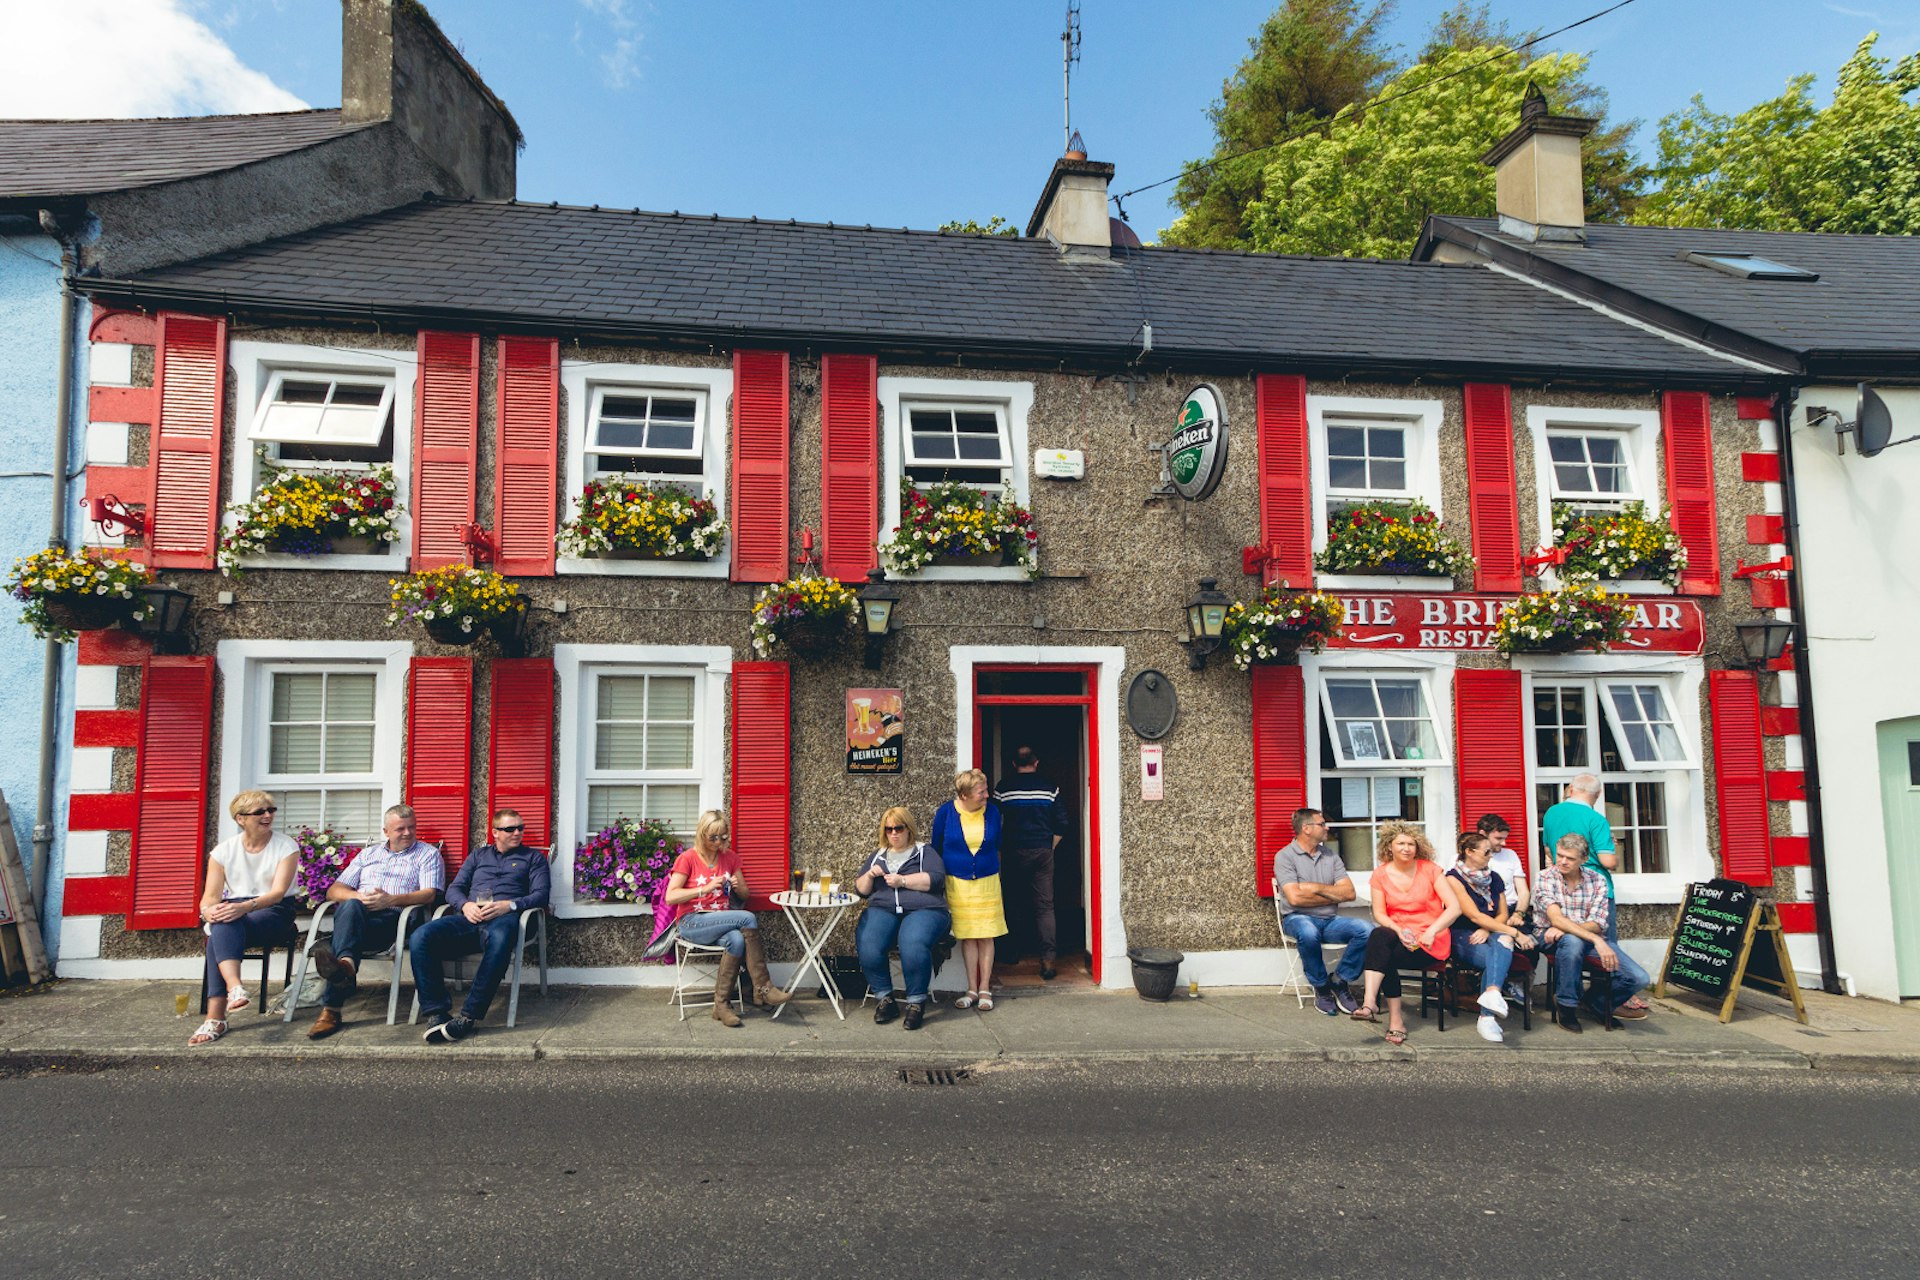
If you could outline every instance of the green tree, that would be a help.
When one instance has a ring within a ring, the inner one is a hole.
[[[993,215],[988,223],[983,224],[974,219],[950,221],[940,224],[938,231],[1005,237],[1015,237],[1019,235],[1019,229],[1005,220],[1001,215]]]
[[[1633,214],[1632,221],[1648,225],[1743,228],[1792,231],[1920,234],[1920,53],[1911,54],[1894,64],[1873,55],[1878,33],[1868,35],[1840,70],[1833,101],[1822,110],[1812,103],[1813,74],[1794,77],[1784,93],[1730,117],[1711,111],[1697,95],[1688,109],[1663,118],[1659,131],[1659,160],[1652,170],[1658,185]]]
[[[1366,99],[1392,68],[1394,62],[1382,42],[1382,29],[1392,12],[1392,0],[1378,0],[1369,6],[1358,0],[1285,0],[1249,42],[1250,53],[1223,85],[1221,95],[1208,112],[1217,139],[1209,159],[1183,173],[1172,198],[1182,215],[1162,236],[1163,243],[1193,247],[1250,248],[1243,212],[1261,194],[1266,155],[1245,155]]]
[[[1563,87],[1580,76],[1587,58],[1573,53],[1543,55],[1528,62],[1484,48],[1443,50],[1403,71],[1362,108],[1344,110],[1326,129],[1289,141],[1269,152],[1262,195],[1246,209],[1253,248],[1274,252],[1395,258],[1407,257],[1428,214],[1489,215],[1494,212],[1494,172],[1479,161],[1486,148],[1514,127],[1527,81],[1537,82],[1558,111]]]

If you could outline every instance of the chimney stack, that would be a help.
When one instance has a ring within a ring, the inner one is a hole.
[[[1114,242],[1108,215],[1108,186],[1116,171],[1113,164],[1089,161],[1077,131],[1070,141],[1068,150],[1054,165],[1040,199],[1026,227],[1026,237],[1033,238],[1045,233],[1064,249],[1090,250],[1102,254],[1109,253]]]
[[[1496,177],[1496,206],[1501,232],[1523,240],[1582,243],[1586,240],[1581,140],[1595,127],[1596,120],[1551,114],[1546,98],[1537,85],[1529,81],[1523,98],[1520,125],[1483,154],[1482,162],[1494,166]]]

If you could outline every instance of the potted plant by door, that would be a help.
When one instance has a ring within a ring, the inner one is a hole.
[[[706,560],[722,546],[727,526],[711,497],[696,497],[670,485],[653,485],[632,475],[616,474],[597,477],[582,489],[579,512],[560,527],[556,541],[562,556],[619,559]]]
[[[140,590],[154,582],[154,574],[143,564],[106,551],[90,549],[76,553],[54,546],[15,561],[7,583],[9,593],[25,605],[18,619],[42,640],[71,641],[77,632],[103,629],[144,618],[146,606]]]
[[[1344,606],[1338,598],[1327,593],[1298,591],[1278,586],[1267,588],[1252,605],[1237,601],[1229,607],[1222,632],[1235,665],[1243,670],[1262,664],[1292,664],[1302,646],[1318,654],[1329,640],[1339,636],[1344,617]]]
[[[419,620],[435,643],[468,646],[489,632],[507,644],[518,632],[527,604],[517,585],[491,570],[467,565],[453,565],[434,570],[414,573],[394,581],[387,626],[395,626],[406,620]]]

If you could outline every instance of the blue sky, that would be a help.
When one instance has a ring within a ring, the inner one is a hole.
[[[1065,0],[974,0],[944,4],[834,0],[428,0],[437,20],[514,111],[529,139],[519,167],[521,198],[931,228],[947,218],[1002,214],[1023,225],[1061,143],[1060,36]],[[1611,92],[1614,117],[1643,119],[1641,146],[1651,148],[1655,121],[1699,91],[1715,109],[1736,110],[1778,92],[1793,73],[1818,72],[1824,97],[1835,70],[1869,29],[1882,31],[1881,53],[1898,57],[1920,46],[1920,7],[1911,0],[1641,0],[1554,43],[1593,54],[1591,76]],[[1207,153],[1211,138],[1204,112],[1275,0],[1083,0],[1082,62],[1075,68],[1074,118],[1095,157],[1118,165],[1115,190],[1144,185]],[[85,0],[86,4],[180,6],[225,42],[243,65],[310,105],[334,105],[339,99],[339,0]],[[1492,11],[1512,22],[1548,30],[1604,7],[1611,0],[1494,0]],[[1392,39],[1416,49],[1443,0],[1401,0]],[[1150,235],[1172,218],[1159,193],[1129,203],[1134,225]],[[29,114],[6,101],[0,115]]]

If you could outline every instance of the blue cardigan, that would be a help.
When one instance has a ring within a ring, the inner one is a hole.
[[[948,876],[963,880],[975,880],[998,874],[1000,867],[1001,816],[998,807],[989,802],[984,808],[985,822],[983,839],[977,854],[969,850],[954,801],[948,800],[936,811],[929,834],[929,842],[942,859]]]

